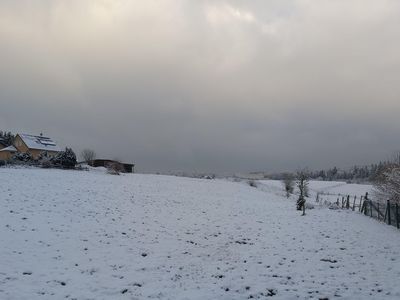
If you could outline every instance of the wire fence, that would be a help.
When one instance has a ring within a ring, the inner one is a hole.
[[[318,193],[317,195],[316,202],[319,203],[324,202],[334,206],[335,208],[348,209],[353,211],[357,211],[365,215],[378,220],[379,221],[384,222],[389,225],[394,226],[400,229],[400,209],[398,203],[394,203],[389,200],[385,202],[374,201],[370,199],[368,193],[363,196],[356,197],[358,196],[327,194],[329,193]],[[336,197],[336,201],[332,201],[332,197]],[[326,200],[330,198],[331,202]]]

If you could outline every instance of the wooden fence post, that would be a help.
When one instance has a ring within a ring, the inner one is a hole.
[[[364,214],[367,215],[368,211],[368,201],[364,200],[363,205],[364,210]]]
[[[362,211],[362,204],[363,196],[360,196],[359,210],[361,213]]]
[[[354,212],[355,208],[356,196],[354,196],[353,205],[352,211],[353,210]]]
[[[367,209],[369,201],[368,197],[368,193],[367,191],[364,197],[365,201],[364,199],[365,207],[366,211],[365,209],[365,215],[367,215]],[[370,210],[371,210],[370,214],[372,215],[371,204],[370,206]]]
[[[396,219],[397,227],[399,230],[400,226],[399,217],[399,212],[398,203],[396,203]]]
[[[387,208],[388,220],[388,224],[391,225],[391,215],[390,206],[390,202],[391,201],[387,200]]]
[[[373,217],[372,208],[372,202],[373,201],[369,200],[370,208],[370,217]]]
[[[345,199],[343,195],[342,197],[342,208],[344,208],[344,203]]]
[[[383,221],[386,222],[387,216],[387,204],[386,206],[385,213]]]
[[[350,205],[350,195],[347,195],[346,205],[346,209],[349,209]]]
[[[377,205],[377,209],[378,215],[377,214],[378,218],[378,222],[380,219],[380,212],[379,205],[380,205],[378,201]]]

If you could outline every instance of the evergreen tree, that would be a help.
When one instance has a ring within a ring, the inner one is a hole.
[[[77,163],[76,156],[74,152],[71,148],[66,148],[65,151],[63,151],[59,152],[56,156],[51,159],[51,161],[53,164],[61,166],[65,168],[74,168]]]

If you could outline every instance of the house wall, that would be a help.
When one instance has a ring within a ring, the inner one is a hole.
[[[24,153],[28,152],[29,149],[20,137],[21,136],[17,135],[14,140],[14,144],[13,142],[14,147],[18,150],[18,152]]]
[[[12,156],[13,156],[15,152],[5,151],[1,151],[0,154],[0,160],[10,160]]]

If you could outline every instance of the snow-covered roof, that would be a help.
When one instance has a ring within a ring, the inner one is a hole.
[[[42,136],[37,136],[26,134],[18,134],[26,145],[27,147],[31,149],[35,149],[47,151],[60,151],[60,149],[57,145],[51,138]]]
[[[0,150],[0,152],[4,151],[17,152],[17,149],[12,145],[9,146]]]

